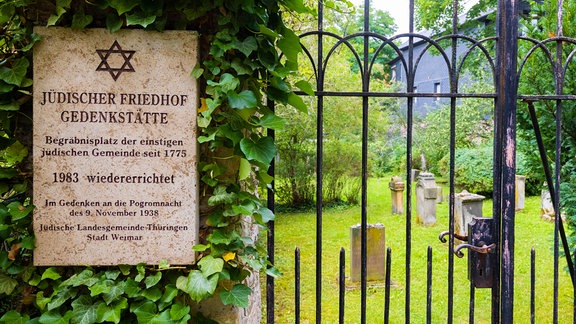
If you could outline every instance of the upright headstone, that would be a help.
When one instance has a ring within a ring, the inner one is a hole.
[[[483,217],[482,209],[483,201],[485,197],[481,195],[470,193],[465,190],[455,195],[454,210],[454,232],[462,236],[467,236],[468,224],[472,221],[472,217]]]
[[[525,188],[526,176],[520,175],[516,175],[515,180],[515,188],[516,186],[515,195],[515,210],[523,210],[525,207]]]
[[[108,265],[145,263],[158,264],[162,259],[171,264],[191,264],[196,259],[192,248],[198,241],[198,195],[197,182],[196,119],[198,103],[197,84],[190,74],[197,61],[198,36],[195,32],[181,31],[156,32],[140,30],[124,30],[114,33],[101,29],[76,30],[52,27],[34,29],[43,38],[34,48],[34,154],[34,227],[36,242],[34,265]]]
[[[549,190],[545,189],[541,189],[541,218],[547,221],[554,221],[555,217],[554,206],[552,202]]]
[[[417,220],[422,225],[429,226],[436,224],[436,205],[437,193],[438,193],[434,175],[431,173],[423,172],[419,174],[416,189]]]
[[[385,227],[381,224],[368,224],[366,229],[367,251],[366,249],[367,257],[367,280],[370,281],[385,280]],[[361,225],[359,224],[351,227],[351,254],[350,281],[357,282],[361,280]]]
[[[401,178],[398,176],[394,176],[389,183],[389,187],[391,191],[392,211],[393,214],[403,214],[404,210],[403,208],[404,204],[403,200],[403,196],[405,185]]]

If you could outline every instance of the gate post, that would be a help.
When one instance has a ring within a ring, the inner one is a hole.
[[[492,323],[513,323],[514,271],[514,221],[515,209],[516,125],[516,116],[518,81],[517,74],[518,34],[518,12],[520,0],[498,0],[497,23],[497,34],[496,87],[494,159],[494,204],[493,208],[497,235],[496,241],[499,246],[496,256],[498,260],[497,271],[495,271],[495,285],[493,289]]]

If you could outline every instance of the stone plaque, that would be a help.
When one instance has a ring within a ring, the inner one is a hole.
[[[112,33],[102,29],[74,30],[63,28],[36,28],[36,32],[43,38],[34,49],[34,127],[33,131],[34,191],[34,229],[36,237],[34,265],[105,265],[146,263],[154,265],[165,259],[171,264],[190,264],[195,258],[192,248],[198,237],[198,206],[196,134],[197,84],[190,74],[197,61],[198,38],[196,33],[180,31],[153,32],[140,30],[128,30]]]

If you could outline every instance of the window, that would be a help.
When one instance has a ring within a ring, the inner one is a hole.
[[[439,82],[435,82],[434,85],[434,93],[438,94],[441,93],[441,83]],[[436,97],[435,100],[438,101],[440,100],[440,97]]]

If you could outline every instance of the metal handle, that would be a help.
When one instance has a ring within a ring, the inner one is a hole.
[[[446,243],[447,241],[445,238],[445,236],[449,236],[451,232],[447,231],[442,231],[439,236],[439,240],[443,243]],[[453,237],[462,241],[468,241],[468,237],[467,236],[463,236],[456,233],[455,234],[454,232]]]
[[[464,255],[461,251],[462,249],[467,248],[478,253],[487,254],[495,253],[494,252],[495,247],[496,249],[496,244],[493,243],[489,245],[484,244],[481,246],[475,246],[468,244],[461,244],[454,248],[454,253],[457,257],[461,258],[465,256]]]

